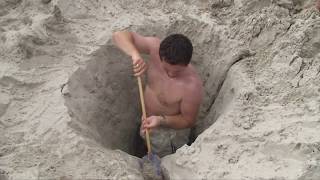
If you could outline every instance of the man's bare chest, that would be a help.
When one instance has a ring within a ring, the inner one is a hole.
[[[156,97],[159,102],[160,103],[164,106],[168,107],[170,106],[174,106],[179,104],[181,99],[181,91],[179,92],[180,91],[176,88],[164,83],[161,85],[157,83],[152,85],[149,87],[153,90]]]
[[[159,102],[160,103],[164,106],[175,106],[180,103],[180,102],[182,98],[183,88],[181,84],[173,80],[171,80],[167,77],[165,77],[165,72],[158,68],[160,67],[154,67],[154,65],[150,65],[147,73],[148,85],[151,90],[152,90],[154,95]]]

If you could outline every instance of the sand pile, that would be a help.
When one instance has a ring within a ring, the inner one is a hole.
[[[136,79],[132,76],[129,58],[118,51],[110,42],[112,30],[127,29],[146,35],[155,35],[162,38],[171,33],[184,33],[193,41],[195,52],[192,63],[197,67],[205,86],[205,99],[193,134],[196,139],[192,145],[180,148],[176,154],[164,157],[162,161],[172,179],[320,179],[320,173],[320,77],[320,14],[313,6],[314,0],[261,0],[163,1],[132,1],[72,0],[68,1],[56,0],[48,1],[42,0],[0,0],[0,179],[68,178],[141,179],[137,154],[140,148],[136,134],[140,114]]]

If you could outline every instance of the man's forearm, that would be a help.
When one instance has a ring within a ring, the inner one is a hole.
[[[182,114],[178,114],[180,115],[168,116],[162,116],[162,119],[160,124],[163,126],[168,127],[175,129],[182,129],[189,128],[193,126],[193,123],[192,123],[185,118],[184,118]]]
[[[113,34],[113,41],[117,46],[119,48],[128,55],[131,56],[135,56],[139,55],[139,52],[135,46],[134,46],[132,34],[130,32],[126,31],[119,31],[114,33]]]

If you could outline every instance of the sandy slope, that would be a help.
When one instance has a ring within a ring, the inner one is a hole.
[[[190,147],[186,146],[178,150],[176,154],[165,157],[162,161],[172,179],[320,179],[320,95],[320,13],[315,11],[312,0],[258,0],[166,1],[162,2],[145,0],[133,1],[72,0],[68,1],[56,0],[49,1],[33,0],[0,0],[0,178],[18,179],[55,178],[95,178],[118,179],[142,179],[137,158],[124,152],[129,151],[136,124],[136,119],[128,121],[128,117],[137,116],[139,110],[136,106],[137,93],[134,80],[130,74],[130,63],[124,55],[119,55],[110,44],[110,38],[112,31],[126,28],[147,35],[156,35],[163,38],[166,34],[179,32],[187,35],[192,39],[195,49],[193,60],[204,82],[206,95],[195,132],[198,137]]]

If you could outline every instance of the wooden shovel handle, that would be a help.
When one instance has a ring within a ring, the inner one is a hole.
[[[137,77],[138,81],[139,91],[140,96],[140,100],[142,109],[143,119],[146,119],[146,113],[144,99],[142,84],[141,77],[139,76]],[[151,147],[150,142],[149,131],[150,130],[146,129],[146,137],[147,145],[148,153],[150,156],[151,152]]]

